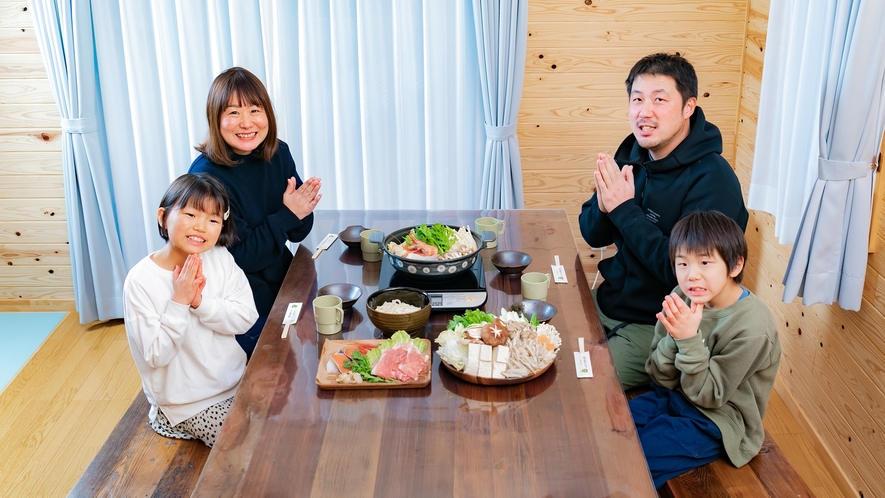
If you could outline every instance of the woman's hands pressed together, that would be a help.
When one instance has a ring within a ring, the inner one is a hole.
[[[177,264],[173,271],[173,301],[180,304],[188,304],[195,309],[200,306],[202,299],[202,291],[205,287],[206,283],[206,278],[202,273],[202,261],[199,254],[189,254],[181,268]]]
[[[702,303],[696,303],[692,302],[690,308],[676,293],[672,293],[666,296],[662,305],[663,311],[656,314],[656,318],[664,325],[672,339],[685,339],[693,336],[698,333],[699,326],[702,319],[704,306]]]
[[[286,190],[283,195],[283,203],[298,219],[303,219],[313,212],[322,195],[319,191],[321,187],[321,179],[313,177],[309,178],[298,188],[296,188],[296,179],[293,177],[288,179],[288,184]]]

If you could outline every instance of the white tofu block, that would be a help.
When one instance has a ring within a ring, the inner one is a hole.
[[[501,345],[494,348],[494,361],[499,363],[506,364],[509,362],[509,347]]]
[[[468,358],[474,358],[478,360],[480,355],[480,344],[476,343],[468,343]]]
[[[466,364],[464,372],[470,375],[477,375],[480,363],[478,359],[469,358]]]
[[[480,351],[480,361],[485,362],[492,362],[492,346],[486,344],[482,344]]]
[[[481,361],[479,364],[479,370],[476,376],[480,377],[491,378],[492,376],[492,362]]]
[[[508,365],[496,362],[493,362],[492,371],[492,378],[504,378],[503,374]]]

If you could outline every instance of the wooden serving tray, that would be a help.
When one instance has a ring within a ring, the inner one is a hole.
[[[398,381],[387,383],[373,383],[365,382],[357,384],[341,383],[336,382],[339,373],[326,371],[326,365],[334,353],[342,349],[354,348],[359,345],[369,345],[376,346],[382,342],[381,340],[328,340],[324,342],[322,353],[319,360],[316,382],[321,389],[329,390],[350,389],[387,389],[410,388],[420,388],[425,387],[430,383],[432,375],[431,368],[431,345],[429,339],[420,339],[427,344],[424,353],[428,357],[426,369],[417,380],[405,382]]]

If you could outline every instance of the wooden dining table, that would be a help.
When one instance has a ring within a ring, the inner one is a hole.
[[[192,496],[262,496],[397,497],[432,496],[477,497],[652,497],[656,495],[624,394],[620,387],[565,210],[467,210],[463,211],[317,211],[311,235],[299,245],[228,416],[200,476]],[[425,388],[323,390],[315,382],[324,341],[383,338],[366,315],[366,297],[387,284],[380,282],[381,262],[363,262],[361,253],[337,241],[314,260],[312,256],[323,237],[355,224],[387,232],[424,223],[473,227],[475,218],[491,216],[507,222],[495,248],[481,250],[488,299],[482,309],[495,315],[521,298],[520,278],[499,273],[489,260],[495,251],[520,250],[534,258],[526,271],[550,272],[556,255],[565,267],[568,282],[551,284],[547,299],[558,311],[551,321],[563,339],[557,359],[545,373],[527,382],[503,386],[478,385],[461,380],[441,364],[433,341],[459,310],[434,310],[425,326],[415,334],[432,342],[431,382]],[[341,334],[318,335],[311,304],[320,287],[341,282],[357,284],[363,295],[345,315]],[[581,336],[591,358],[593,378],[577,378],[574,357]],[[288,303],[304,303],[299,319],[282,339],[283,319]]]

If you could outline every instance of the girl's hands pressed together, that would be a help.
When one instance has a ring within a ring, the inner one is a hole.
[[[202,300],[202,292],[206,284],[206,279],[202,272],[202,261],[199,254],[189,254],[182,267],[176,265],[173,271],[173,301],[180,304],[187,304],[194,308],[198,308]]]
[[[683,339],[691,337],[698,333],[698,329],[701,321],[704,305],[701,303],[696,303],[692,302],[690,308],[676,293],[672,293],[666,297],[662,305],[662,312],[657,313],[656,317],[666,328],[670,336],[674,339]]]
[[[313,212],[322,195],[319,191],[321,187],[321,180],[314,177],[309,178],[298,188],[296,188],[296,178],[289,178],[287,188],[283,195],[283,204],[294,214],[301,220]]]

